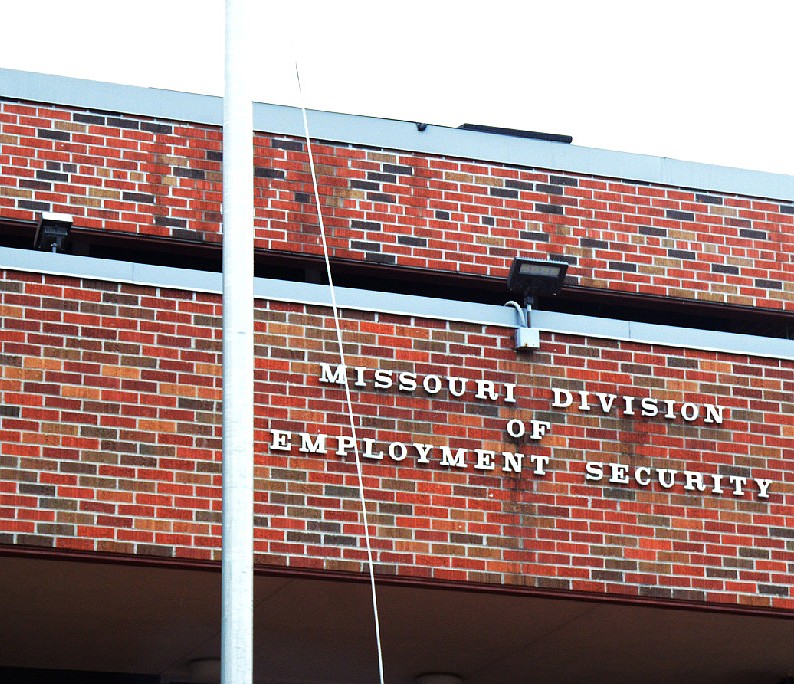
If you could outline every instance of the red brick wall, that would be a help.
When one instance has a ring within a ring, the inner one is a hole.
[[[315,148],[323,205],[333,256],[390,264],[504,276],[515,254],[565,256],[576,260],[568,275],[580,285],[779,309],[794,310],[794,203],[500,165],[323,143]],[[73,213],[78,226],[218,242],[219,238],[221,133],[218,128],[4,101],[0,105],[0,218],[32,219],[43,209]],[[279,136],[256,136],[257,247],[320,254],[320,245],[304,142]]]
[[[364,462],[364,475],[379,573],[395,576],[794,608],[794,464],[794,362],[547,334],[539,351],[517,357],[509,329],[350,312],[343,323],[350,365],[517,383],[515,404],[393,390],[353,391],[362,438],[514,451],[550,457],[547,474],[489,472],[405,461]],[[0,371],[0,543],[183,558],[218,559],[220,526],[219,299],[211,295],[7,272],[0,282],[0,315],[3,319]],[[354,466],[350,458],[270,450],[271,429],[340,435],[346,423],[342,389],[318,381],[320,362],[337,363],[327,309],[262,303],[257,307],[256,544],[258,562],[269,566],[363,572],[365,556]],[[585,482],[585,461],[611,462],[772,479],[769,499],[686,492],[679,484],[671,489]],[[727,406],[723,425],[551,408],[552,386]],[[512,418],[549,421],[551,432],[538,442],[516,444],[504,431]]]

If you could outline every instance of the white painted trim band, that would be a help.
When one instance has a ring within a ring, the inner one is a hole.
[[[638,343],[787,360],[794,360],[794,340],[652,324],[534,310],[532,314],[533,326],[543,331],[604,339],[629,341]],[[0,247],[0,268],[19,271],[131,284],[195,292],[221,294],[221,274],[217,273],[116,261],[77,256]],[[336,287],[340,308],[429,319],[513,328],[518,326],[516,311],[509,307],[349,288]],[[326,285],[258,278],[254,281],[254,295],[257,299],[330,307],[330,295]],[[511,297],[505,289],[505,301]]]

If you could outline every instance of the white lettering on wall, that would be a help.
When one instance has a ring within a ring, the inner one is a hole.
[[[700,404],[688,402],[680,403],[673,400],[648,397],[641,398],[581,390],[572,391],[567,389],[552,387],[552,408],[564,409],[574,405],[579,412],[588,412],[597,407],[603,414],[608,415],[615,413],[628,416],[636,415],[635,402],[639,403],[642,417],[655,417],[661,414],[665,419],[672,420],[682,419],[686,422],[693,422],[701,418],[705,424],[722,424],[724,417],[724,407],[713,404]]]

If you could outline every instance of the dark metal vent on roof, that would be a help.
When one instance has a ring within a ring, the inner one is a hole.
[[[533,131],[527,131],[518,129],[497,127],[485,125],[465,123],[458,127],[462,130],[496,134],[514,137],[540,140],[570,144],[573,140],[572,136],[560,134],[556,134]]]

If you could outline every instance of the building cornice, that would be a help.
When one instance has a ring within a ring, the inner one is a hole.
[[[547,311],[534,311],[532,315],[533,327],[545,332],[680,348],[794,361],[794,340],[679,327]],[[221,294],[222,276],[218,273],[62,254],[0,247],[0,269],[206,293]],[[510,307],[429,297],[342,287],[336,287],[336,299],[341,309],[515,329],[519,324],[516,311]],[[255,278],[254,295],[255,299],[323,307],[331,307],[331,297],[328,285],[260,278]]]
[[[308,118],[312,136],[319,139],[349,144],[568,172],[579,174],[779,200],[794,200],[794,176],[682,161],[663,157],[604,150],[561,143],[521,138],[433,125],[419,126],[415,123],[339,113],[311,110]],[[223,109],[221,97],[125,85],[5,69],[0,69],[0,98],[21,100],[219,126],[222,122]],[[294,136],[303,136],[303,125],[300,110],[289,106],[255,103],[254,124],[257,131]]]

